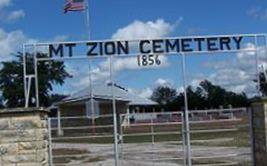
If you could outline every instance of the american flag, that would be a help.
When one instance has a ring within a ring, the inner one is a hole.
[[[69,11],[80,11],[85,10],[85,4],[84,0],[66,0],[66,3],[64,9],[64,13],[67,13]]]

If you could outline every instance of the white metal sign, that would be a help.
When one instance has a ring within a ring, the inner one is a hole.
[[[93,56],[124,55],[129,55],[160,54],[167,54],[188,53],[192,53],[199,52],[197,53],[212,52],[235,51],[242,49],[241,46],[244,36],[240,35],[235,35],[233,36],[222,36],[200,37],[194,37],[172,38],[153,39],[137,40],[116,40],[92,41],[76,42],[72,42],[52,43],[44,44],[48,46],[48,57],[52,58],[57,57],[62,57],[60,58],[69,57],[73,57],[79,55]],[[40,46],[43,44],[38,44]]]

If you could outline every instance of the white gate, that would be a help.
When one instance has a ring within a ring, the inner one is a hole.
[[[185,57],[191,54],[212,54],[216,53],[220,54],[231,53],[252,52],[255,59],[253,65],[256,85],[259,91],[259,86],[260,82],[259,77],[259,67],[258,44],[259,40],[264,40],[265,44],[263,47],[266,49],[267,45],[266,34],[239,34],[235,35],[225,35],[203,36],[190,36],[169,38],[153,39],[127,40],[119,40],[85,41],[69,42],[25,44],[23,48],[24,76],[25,107],[29,107],[29,100],[35,101],[36,107],[40,106],[39,100],[38,73],[38,62],[43,61],[48,61],[72,59],[86,59],[90,60],[93,58],[110,58],[110,76],[113,90],[114,87],[113,62],[114,57],[139,56],[139,61],[141,56],[149,60],[149,57],[154,57],[153,63],[157,63],[156,58],[160,55],[177,55],[182,56],[182,64],[180,69],[182,70],[182,80],[184,96],[184,132],[186,148],[186,160],[187,165],[192,165],[190,133],[190,115],[188,107],[188,101],[186,89],[187,87],[187,77]],[[114,151],[115,165],[119,166],[119,150],[118,146],[120,141],[117,129],[118,129],[116,110],[116,102],[114,92],[112,96],[113,123]],[[32,73],[28,73],[27,68],[27,55],[29,48],[31,51],[33,60],[31,65],[34,65]],[[38,52],[44,53],[47,57],[38,57]],[[251,43],[255,46],[248,49],[246,45]],[[35,94],[31,96],[31,90],[34,90]],[[153,123],[150,127],[154,129],[155,125]],[[35,88],[31,88],[33,85],[30,84],[34,81],[34,87]],[[51,135],[53,141],[53,132]],[[140,66],[143,63],[139,62]]]
[[[191,143],[192,165],[198,165],[209,166],[214,165],[225,166],[234,165],[238,166],[240,165],[245,166],[252,165],[251,130],[250,118],[251,118],[250,110],[246,108],[237,108],[233,109],[203,110],[189,110],[189,117]],[[121,115],[121,120],[124,120],[121,126],[120,132],[121,134],[121,153],[120,158],[122,161],[122,165],[134,164],[142,166],[155,165],[166,165],[171,166],[186,165],[186,157],[187,159],[185,148],[186,143],[183,116],[182,112],[166,112],[162,113],[141,113],[126,115],[128,114]]]

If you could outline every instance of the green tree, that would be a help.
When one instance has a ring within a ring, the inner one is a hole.
[[[154,89],[151,97],[152,100],[160,104],[161,105],[166,105],[170,103],[177,97],[177,93],[175,89],[165,86],[158,86],[158,87]]]
[[[200,87],[198,87],[194,90],[190,85],[188,88],[187,86],[187,90],[188,104],[188,108],[192,110],[195,109],[204,109],[206,105],[206,101],[205,98],[203,91]]]
[[[226,107],[230,105],[234,106],[235,107],[242,107],[247,106],[248,102],[248,100],[246,95],[243,91],[241,94],[237,94],[233,92],[229,91],[228,91],[220,86],[216,85],[214,85],[210,82],[211,81],[205,80],[200,83],[200,87],[204,90],[203,93],[205,96],[207,104],[207,107],[212,108],[210,107],[217,108],[220,106],[222,106]]]
[[[248,106],[248,99],[245,93],[243,92],[238,94],[227,90],[220,86],[212,84],[211,82],[207,80],[202,80],[204,81],[201,81],[198,87],[194,88],[190,86],[187,87],[187,91],[188,107],[189,110],[200,109],[219,108],[219,106],[222,106],[227,107],[230,105],[233,107],[243,107]],[[171,109],[173,111],[183,110],[184,108],[184,93],[182,92],[177,95],[177,97],[169,104],[168,105]]]
[[[2,92],[2,97],[4,102],[7,107],[19,107],[24,106],[25,102],[24,92],[23,71],[23,55],[20,53],[18,53],[15,60],[10,61],[6,62],[2,62],[2,68],[0,71],[0,89]],[[54,61],[39,61],[38,64],[39,98],[40,102],[40,106],[48,106],[49,104],[50,94],[53,89],[53,85],[60,85],[64,84],[65,79],[72,76],[65,70],[64,62]],[[33,62],[34,62],[32,54],[27,54],[27,73],[34,73]],[[30,101],[29,105],[35,105],[35,98],[34,94],[35,94],[33,86],[34,86],[34,80],[32,80],[31,92],[30,97]],[[47,54],[37,53],[37,58],[46,57]]]
[[[221,105],[224,105],[225,101],[226,90],[219,86],[215,85],[213,85],[210,81],[206,80],[203,81],[199,83],[200,86],[204,91],[207,103],[209,107],[217,108]]]
[[[188,109],[192,110],[197,109],[203,109],[207,106],[206,101],[203,91],[200,87],[193,88],[192,86],[188,86],[187,89],[188,108]],[[178,110],[184,109],[184,92],[181,92],[171,104],[171,110],[177,111]]]
[[[266,78],[264,73],[262,72],[260,72],[259,76],[259,83],[260,81],[259,87],[260,85],[259,89],[262,95],[263,96],[267,96],[267,78]],[[254,80],[256,83],[258,80]],[[266,70],[265,72],[267,72]]]

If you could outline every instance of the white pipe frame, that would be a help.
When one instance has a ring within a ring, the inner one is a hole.
[[[119,57],[132,56],[141,55],[138,52],[125,55],[121,55],[117,54],[107,56],[107,55],[94,56],[90,56],[78,55],[74,57],[59,57],[37,58],[37,47],[47,46],[51,44],[63,44],[74,43],[79,44],[86,43],[89,41],[77,41],[73,42],[55,42],[43,43],[23,44],[23,61],[24,83],[25,103],[25,107],[29,106],[28,102],[30,93],[30,89],[27,85],[27,78],[35,77],[35,91],[36,107],[40,107],[39,98],[38,75],[38,61],[46,61],[55,60],[53,61],[62,60],[88,59],[99,58],[110,58],[110,71],[112,84],[113,104],[114,131],[115,147],[115,165],[119,164],[117,161],[119,156],[118,155],[118,140],[116,110],[116,106],[114,92],[114,81],[112,61],[113,57]],[[162,40],[167,39],[172,40],[176,39],[195,38],[220,37],[253,37],[254,41],[255,49],[248,50],[243,48],[243,49],[226,50],[212,51],[203,51],[181,52],[183,51],[177,52],[172,51],[160,54],[161,55],[181,55],[183,59],[182,60],[182,66],[184,85],[185,117],[185,130],[187,142],[187,165],[191,166],[191,162],[190,139],[190,134],[189,123],[187,98],[186,93],[186,76],[185,71],[186,67],[185,60],[185,55],[194,54],[209,54],[230,53],[251,52],[255,52],[255,61],[257,81],[258,86],[258,92],[260,84],[258,76],[259,76],[259,67],[258,47],[258,43],[257,39],[260,37],[264,37],[266,42],[267,34],[235,34],[233,35],[221,35],[199,36],[193,36],[173,37],[159,38],[155,38],[128,40],[90,40],[90,42],[99,42],[120,41],[137,42],[141,40],[153,40],[160,39]],[[25,51],[27,47],[34,47],[34,76],[30,77],[27,73],[27,59],[26,55],[27,55],[26,51]],[[148,54],[155,54],[153,51]],[[267,49],[267,43],[264,48]]]

